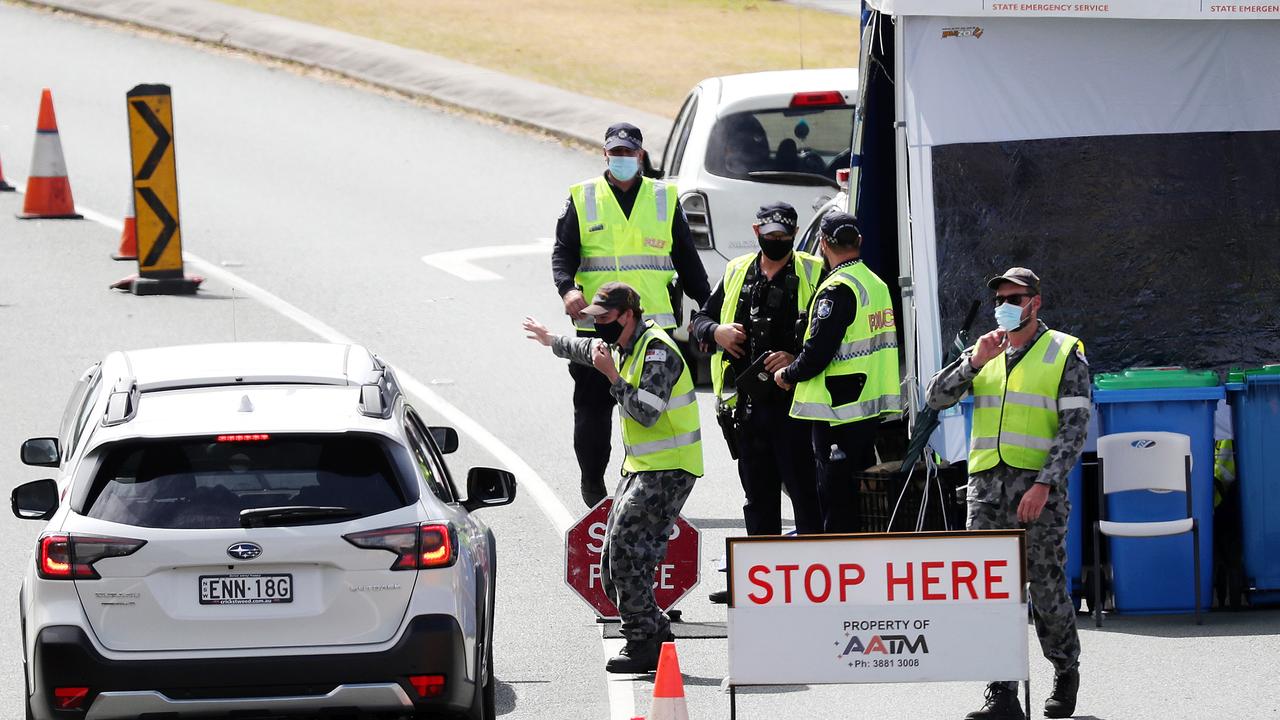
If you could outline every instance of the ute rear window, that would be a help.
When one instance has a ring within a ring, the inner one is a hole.
[[[743,180],[789,184],[815,184],[804,176],[834,181],[838,168],[848,168],[854,116],[853,106],[839,105],[820,108],[781,109],[728,114],[717,120],[709,138],[705,163],[708,171],[719,176]]]
[[[404,506],[418,499],[398,478],[412,475],[397,474],[397,467],[408,463],[407,457],[395,460],[385,442],[373,436],[353,434],[332,436],[274,435],[265,440],[255,436],[232,436],[124,443],[108,450],[86,498],[85,515],[103,520],[149,528],[198,529],[241,527],[241,510],[297,506],[346,508],[355,512],[342,520],[382,513]],[[335,519],[301,518],[280,524],[311,524]]]

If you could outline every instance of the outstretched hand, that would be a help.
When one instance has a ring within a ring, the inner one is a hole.
[[[527,338],[535,340],[546,346],[551,346],[554,335],[543,325],[535,319],[527,316],[522,324],[522,328],[528,333]]]

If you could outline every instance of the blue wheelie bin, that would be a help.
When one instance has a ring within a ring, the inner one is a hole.
[[[1213,575],[1214,413],[1225,393],[1216,373],[1175,368],[1135,368],[1119,373],[1097,375],[1093,399],[1099,412],[1099,426],[1101,435],[1138,431],[1165,431],[1189,435],[1192,449],[1192,508],[1200,528],[1201,594],[1203,605],[1211,604]],[[1150,538],[1109,537],[1114,608],[1119,613],[1152,614],[1192,612],[1195,606],[1192,536],[1188,534]],[[1126,492],[1107,496],[1107,519],[1118,521],[1157,521],[1186,517],[1186,499],[1182,493]]]
[[[1084,532],[1083,523],[1084,508],[1083,495],[1083,479],[1081,463],[1078,461],[1068,476],[1068,498],[1070,509],[1066,542],[1068,590],[1078,611],[1080,605],[1080,598],[1077,591],[1083,587],[1081,577]],[[971,396],[966,396],[960,403],[964,414],[965,422],[966,438],[971,438],[973,410],[973,401]]]
[[[1280,365],[1270,365],[1263,368],[1229,373],[1226,390],[1233,417],[1237,480],[1240,484],[1241,521],[1245,570],[1251,605],[1280,604],[1280,460],[1275,443],[1280,427]]]

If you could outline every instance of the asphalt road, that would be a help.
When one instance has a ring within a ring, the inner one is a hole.
[[[422,381],[429,393],[470,417],[481,430],[465,437],[453,467],[502,464],[515,455],[546,484],[549,494],[535,503],[532,477],[514,506],[484,512],[499,541],[501,570],[496,651],[500,714],[515,718],[629,718],[648,709],[651,679],[605,679],[599,625],[562,583],[563,519],[582,512],[571,445],[570,384],[564,366],[519,332],[520,318],[529,313],[568,331],[550,282],[546,253],[527,247],[550,233],[569,184],[600,171],[598,158],[531,134],[234,55],[0,3],[0,158],[9,177],[25,177],[40,87],[51,87],[77,202],[114,218],[122,211],[129,181],[124,93],[142,81],[173,85],[185,248],[222,270],[196,298],[140,298],[108,292],[106,284],[132,269],[108,259],[119,235],[99,222],[14,221],[21,197],[0,194],[0,253],[6,270],[0,288],[1,356],[0,473],[8,487],[42,475],[16,462],[21,438],[54,433],[67,392],[84,367],[111,349],[234,339],[310,339],[341,334],[370,346]],[[1273,678],[1280,614],[1213,615],[1203,629],[1182,618],[1116,619],[1103,631],[1084,630],[1082,717],[1135,720],[1146,718],[1280,718]],[[751,689],[738,702],[742,717],[958,718],[981,702],[981,687],[942,685]],[[703,401],[708,470],[686,507],[686,516],[703,530],[703,584],[683,604],[688,621],[724,622],[724,610],[707,603],[705,593],[722,585],[712,566],[726,535],[742,529],[738,483]],[[0,657],[0,718],[18,715],[22,688],[14,595],[40,524],[0,517]],[[692,718],[727,717],[725,639],[686,639],[679,643]],[[473,263],[498,279],[468,279],[420,261],[424,255],[495,245],[522,249]],[[1048,691],[1049,673],[1031,641],[1035,704]],[[441,404],[423,399],[428,417]]]

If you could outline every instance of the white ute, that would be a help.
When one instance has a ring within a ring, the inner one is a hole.
[[[428,426],[400,391],[391,368],[360,346],[311,343],[238,343],[113,353],[84,373],[66,409],[58,437],[27,440],[21,451],[25,464],[57,468],[58,478],[27,483],[13,490],[13,511],[21,518],[47,521],[19,591],[28,719],[244,716],[331,713],[365,716],[494,718],[492,642],[496,558],[493,535],[471,512],[514,500],[515,479],[506,471],[475,467],[468,475],[466,497],[459,493],[441,455],[457,449],[457,434],[450,428]]]

